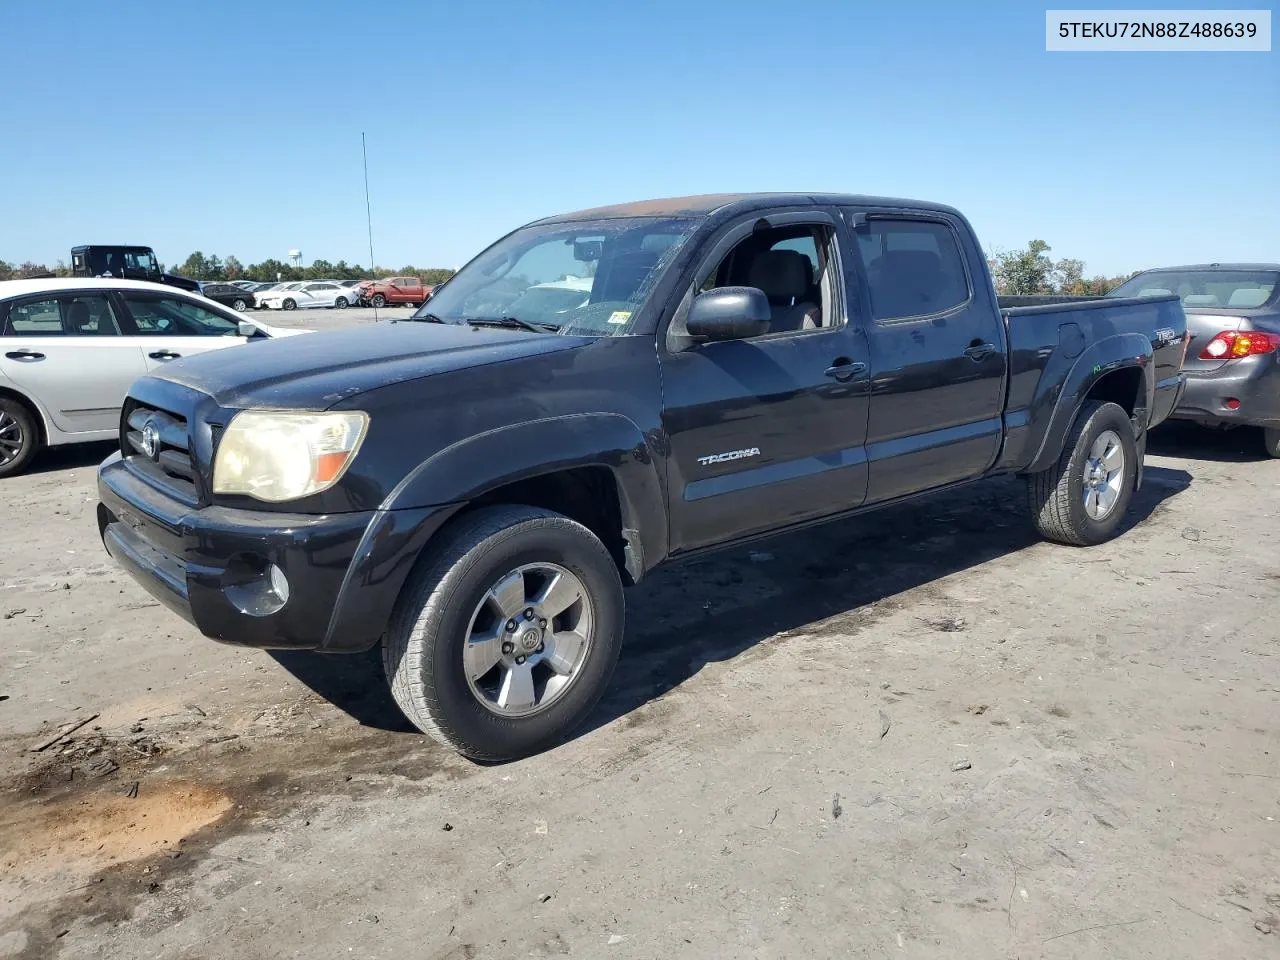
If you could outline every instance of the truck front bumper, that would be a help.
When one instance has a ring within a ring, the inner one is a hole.
[[[328,652],[359,652],[378,642],[407,574],[429,538],[454,511],[446,507],[320,515],[299,515],[208,506],[196,509],[174,500],[131,472],[116,453],[98,468],[98,526],[106,549],[151,595],[214,640],[249,647],[322,650]]]
[[[1270,427],[1280,426],[1280,352],[1223,362],[1219,368],[1205,372],[1187,371],[1187,387],[1171,418],[1193,421],[1208,425],[1258,425]]]

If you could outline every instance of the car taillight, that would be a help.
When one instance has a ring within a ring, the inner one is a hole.
[[[1204,348],[1199,356],[1200,360],[1215,360],[1234,359],[1263,354],[1270,353],[1280,348],[1280,335],[1251,331],[1246,332],[1224,331],[1215,336]]]

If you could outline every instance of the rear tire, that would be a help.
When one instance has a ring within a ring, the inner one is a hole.
[[[503,762],[538,752],[561,740],[587,717],[606,689],[620,653],[625,607],[618,570],[606,548],[589,529],[557,513],[523,506],[499,506],[478,510],[461,518],[418,568],[403,589],[382,644],[384,668],[394,698],[408,719],[420,730],[471,759]],[[574,588],[563,596],[579,597],[558,613],[562,597],[551,597],[550,581],[539,573],[550,569]],[[518,670],[528,675],[528,699],[512,698]],[[501,648],[501,659],[490,661],[482,652],[490,635]]]
[[[42,439],[37,418],[24,403],[0,396],[0,478],[17,475],[25,470],[42,446]]]
[[[1264,428],[1264,444],[1267,454],[1271,457],[1276,458],[1280,458],[1280,428]]]
[[[1113,538],[1129,507],[1135,489],[1139,454],[1130,419],[1123,408],[1113,403],[1086,400],[1064,442],[1062,453],[1056,462],[1046,470],[1027,476],[1028,501],[1034,524],[1042,537],[1062,544],[1081,546],[1098,544]]]

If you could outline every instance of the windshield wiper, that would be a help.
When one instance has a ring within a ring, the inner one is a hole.
[[[433,313],[416,314],[409,318],[412,320],[422,320],[427,322],[438,323],[442,324],[446,322],[441,318]]]
[[[513,316],[502,316],[498,317],[488,317],[466,318],[463,322],[476,326],[492,326],[508,328],[518,328],[528,330],[532,332],[556,332],[561,328],[557,325],[548,323],[529,321]]]

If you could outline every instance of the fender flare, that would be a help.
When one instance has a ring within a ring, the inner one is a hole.
[[[379,508],[385,511],[470,502],[510,483],[581,467],[608,468],[616,483],[628,572],[635,581],[664,558],[669,548],[664,486],[652,445],[644,433],[631,419],[616,413],[598,412],[549,417],[496,428],[458,441],[434,453],[415,468],[390,493]]]
[[[1150,375],[1154,352],[1150,339],[1140,333],[1125,333],[1111,336],[1090,345],[1073,363],[1055,397],[1053,387],[1044,385],[1031,406],[1032,410],[1044,410],[1052,400],[1052,409],[1036,417],[1046,423],[1037,452],[1023,472],[1034,473],[1048,468],[1061,454],[1061,446],[1087,395],[1100,380],[1116,371],[1136,368],[1141,371],[1140,395],[1136,400],[1135,413],[1150,410],[1154,397],[1154,384]],[[1139,437],[1145,432],[1146,418],[1144,414],[1139,425]]]

